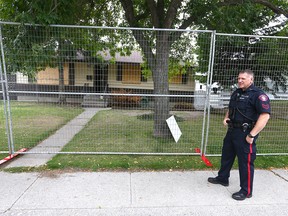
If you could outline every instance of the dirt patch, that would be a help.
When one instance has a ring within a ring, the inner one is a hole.
[[[41,171],[39,177],[42,178],[58,178],[63,174],[79,172],[91,172],[91,170],[86,169],[70,168],[69,169],[57,170],[51,170],[45,171]]]
[[[186,120],[190,120],[198,118],[203,117],[204,113],[200,111],[172,111],[171,114],[174,115],[175,115],[182,118]]]
[[[146,114],[151,114],[154,112],[147,110],[149,111],[145,110],[124,110],[120,112],[124,115],[131,116],[140,116]]]
[[[43,177],[48,178],[59,178],[60,175],[64,173],[62,170],[55,170],[51,171],[45,171],[41,172],[39,176],[41,178],[45,178]]]
[[[63,118],[59,117],[47,116],[49,117],[42,117],[31,119],[24,119],[18,120],[18,124],[13,124],[18,127],[37,127],[37,126],[41,127],[45,126],[45,128],[50,128],[55,126],[56,125],[61,125],[63,122]]]

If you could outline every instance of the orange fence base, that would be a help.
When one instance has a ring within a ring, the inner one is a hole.
[[[206,166],[211,167],[214,165],[203,155],[201,155],[201,158],[206,165]],[[200,148],[196,148],[194,149],[196,153],[201,153],[201,152]]]
[[[203,155],[201,157],[204,162],[206,165],[206,166],[211,167],[214,165]]]
[[[1,160],[0,161],[0,165],[4,163],[9,161],[19,155],[19,153],[27,151],[27,148],[22,148],[22,149],[13,154],[10,155]]]

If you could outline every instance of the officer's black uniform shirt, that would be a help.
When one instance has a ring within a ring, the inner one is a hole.
[[[258,119],[259,115],[262,113],[271,113],[270,101],[268,96],[260,89],[256,87],[252,84],[249,88],[244,91],[240,88],[236,90],[232,93],[231,98],[229,104],[229,117],[232,122],[236,122],[245,123],[243,122],[251,123],[255,123]]]

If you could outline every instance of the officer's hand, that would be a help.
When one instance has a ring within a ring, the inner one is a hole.
[[[246,142],[250,144],[253,144],[254,138],[248,137],[250,136],[246,136]]]
[[[229,121],[231,120],[228,118],[224,118],[223,123],[224,126],[227,126]]]

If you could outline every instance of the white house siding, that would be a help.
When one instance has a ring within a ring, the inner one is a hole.
[[[16,75],[16,81],[17,83],[28,84],[28,76],[27,75],[23,75],[21,72],[17,72]]]

